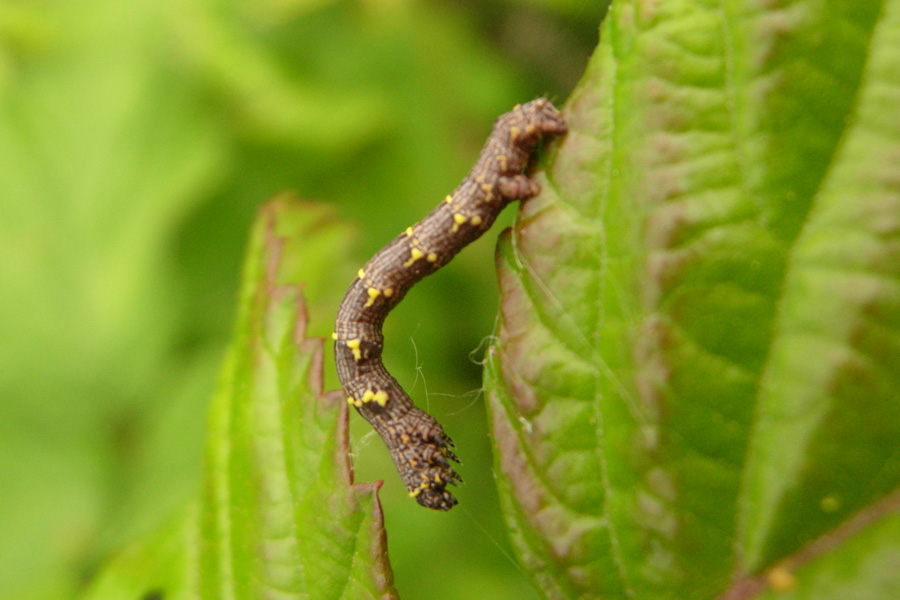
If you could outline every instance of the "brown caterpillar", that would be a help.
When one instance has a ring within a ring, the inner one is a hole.
[[[452,442],[435,419],[417,407],[383,365],[381,359],[383,344],[382,325],[387,315],[402,299],[413,285],[449,262],[459,251],[484,233],[508,203],[534,196],[540,187],[523,173],[532,151],[543,136],[566,133],[567,127],[559,113],[547,99],[537,99],[500,116],[475,165],[455,191],[421,221],[405,231],[377,253],[360,271],[345,296],[339,309],[334,334],[337,370],[346,398],[382,437],[407,488],[423,507],[449,511],[458,501],[445,487],[462,480],[449,463],[458,460],[451,450]]]

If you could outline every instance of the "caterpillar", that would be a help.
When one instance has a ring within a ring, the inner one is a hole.
[[[449,262],[461,249],[481,236],[510,202],[529,198],[538,193],[540,186],[523,173],[532,152],[543,136],[564,134],[568,129],[560,114],[548,100],[541,98],[516,107],[499,117],[475,165],[454,192],[418,223],[408,228],[382,249],[359,271],[340,305],[333,335],[337,370],[346,399],[382,437],[409,492],[423,507],[447,511],[458,502],[446,486],[463,481],[449,461],[458,462],[451,440],[432,416],[416,407],[395,379],[387,371],[381,361],[383,346],[382,325],[389,312],[399,303],[414,284]]]

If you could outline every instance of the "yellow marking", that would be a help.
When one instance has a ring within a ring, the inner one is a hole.
[[[536,131],[536,127],[534,124],[530,124],[526,126],[526,133],[529,135],[533,135]]]
[[[493,185],[489,183],[485,183],[481,185],[481,189],[485,192],[485,201],[488,202],[492,201],[493,197]]]
[[[505,155],[499,154],[501,155],[497,155],[496,159],[500,165],[502,171],[506,171],[508,166],[507,158]]]
[[[452,227],[452,232],[456,232],[459,230],[459,226],[467,221],[466,217],[459,213],[454,213],[453,218],[455,223]]]
[[[430,481],[427,474],[422,474],[423,481],[419,485],[418,487],[408,493],[411,497],[415,497],[424,490],[430,486]]]
[[[412,227],[407,227],[405,231],[407,237],[412,237],[413,233],[413,231]]]
[[[372,306],[377,298],[381,295],[381,291],[373,287],[368,287],[367,292],[369,298],[363,307],[368,307]]]
[[[452,195],[448,195],[445,197],[445,201],[447,204],[451,204],[453,200]]]
[[[385,288],[383,292],[385,297],[389,298],[390,297],[393,295],[393,289],[389,287],[387,288]]]
[[[830,513],[836,512],[841,506],[841,502],[840,498],[836,495],[832,494],[823,498],[820,502],[820,507],[823,512]]]
[[[383,407],[385,406],[389,398],[387,391],[381,390],[374,394],[372,400],[373,400]]]
[[[513,108],[513,109],[511,110],[516,111],[520,109],[521,109],[522,105],[520,104],[516,104]]]
[[[429,253],[426,258],[430,262],[436,262],[438,257],[436,253]]]
[[[338,339],[338,335],[336,332],[332,332],[331,336],[333,340],[337,341]]]
[[[481,183],[484,182],[484,175],[479,175],[477,176],[476,176],[475,180],[477,183]]]
[[[362,268],[358,270],[358,275],[359,279],[364,279],[365,277],[365,272]]]
[[[352,396],[347,396],[347,398],[346,399],[348,404],[353,405],[354,405],[354,400]]]
[[[351,349],[355,360],[357,361],[361,360],[360,339],[356,338],[357,339],[351,339],[346,342],[347,347]]]
[[[375,391],[374,393],[372,389],[368,389],[363,393],[362,397],[362,401],[363,403],[367,403],[371,401],[375,396]]]
[[[514,141],[518,139],[521,133],[521,131],[518,126],[517,128],[516,126],[510,128],[510,139]]]
[[[792,590],[796,584],[796,579],[793,573],[784,567],[777,566],[766,573],[766,578],[770,586],[777,592],[787,592]]]
[[[400,435],[401,439],[402,444],[409,444],[409,443],[411,439],[409,435],[405,433],[404,433]]]
[[[416,261],[424,256],[424,253],[420,249],[413,247],[411,250],[411,257],[404,264],[405,267],[409,267]]]
[[[481,224],[482,223],[482,219],[480,216],[476,215],[470,219],[470,221],[473,226],[477,226]]]

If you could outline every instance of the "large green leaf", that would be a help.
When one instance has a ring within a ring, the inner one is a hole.
[[[516,230],[503,240],[497,253],[503,297],[497,344],[490,349],[486,377],[500,491],[515,547],[547,598],[746,598],[770,589],[798,597],[896,598],[900,581],[897,512],[900,493],[900,180],[896,173],[900,150],[900,1],[831,2],[823,0],[768,2],[662,0],[614,3],[587,74],[565,108],[572,131],[557,147],[542,180],[543,194],[523,205]]]
[[[302,262],[296,253],[320,247],[321,240],[333,239],[334,225],[320,207],[281,199],[269,204],[261,213],[246,258],[238,324],[211,410],[202,493],[198,506],[146,543],[125,551],[94,586],[91,597],[99,599],[149,597],[182,598],[285,598],[346,599],[395,597],[377,484],[353,484],[348,435],[348,409],[340,393],[322,393],[323,339],[306,338],[306,309],[299,285],[279,283],[286,275],[325,269],[324,253],[308,255]],[[306,245],[285,245],[285,238],[307,241]]]

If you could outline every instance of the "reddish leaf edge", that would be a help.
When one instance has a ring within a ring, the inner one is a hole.
[[[276,233],[279,217],[286,211],[303,210],[303,206],[311,204],[297,199],[289,194],[282,194],[265,203],[258,211],[257,221],[264,223],[265,296],[277,301],[287,295],[294,295],[296,299],[296,321],[293,334],[293,341],[301,351],[311,356],[308,372],[309,389],[314,393],[318,403],[318,410],[325,412],[337,409],[338,413],[336,434],[337,440],[334,457],[351,498],[356,506],[364,505],[371,496],[371,513],[374,544],[370,551],[374,559],[372,565],[382,583],[383,592],[380,598],[386,600],[399,598],[393,584],[393,575],[388,555],[386,528],[379,493],[383,480],[358,483],[354,481],[349,432],[349,409],[340,390],[324,391],[324,337],[306,337],[309,320],[303,283],[278,283],[279,270],[287,238]]]

